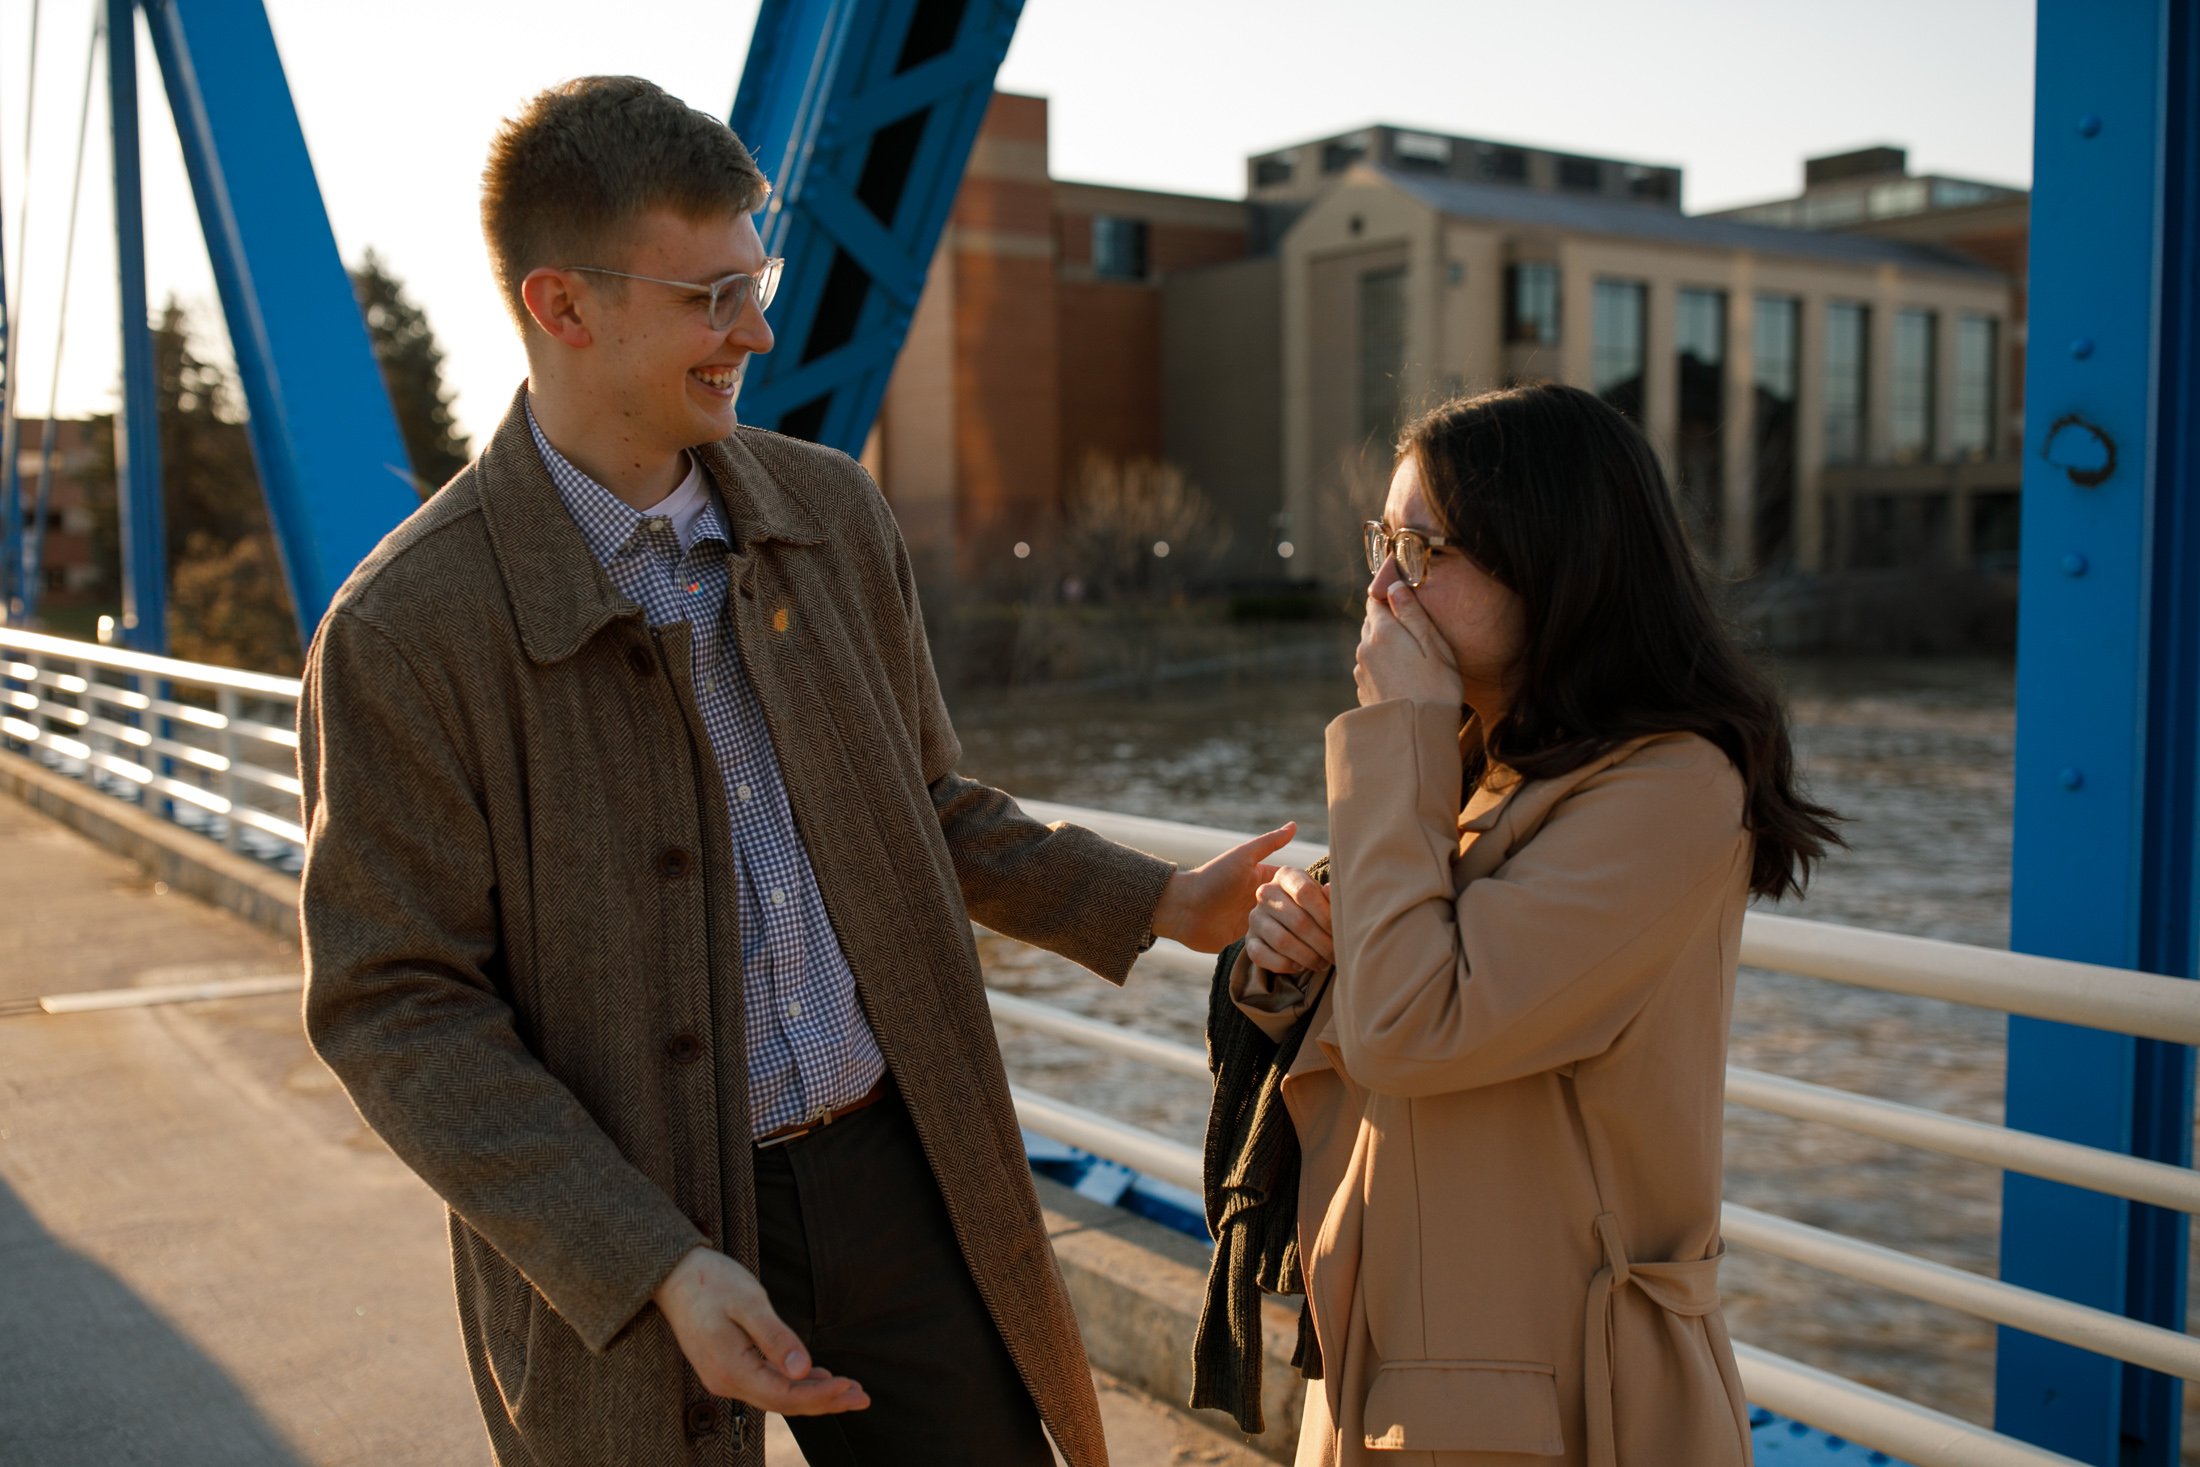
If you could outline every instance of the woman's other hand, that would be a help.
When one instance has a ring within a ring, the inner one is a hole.
[[[1280,868],[1255,891],[1255,905],[1249,917],[1245,954],[1257,967],[1273,972],[1318,972],[1334,964],[1334,946],[1327,888],[1303,869]]]
[[[1383,596],[1370,594],[1353,673],[1361,706],[1396,699],[1459,708],[1464,699],[1462,681],[1451,645],[1433,624],[1412,589],[1402,581],[1393,581]]]

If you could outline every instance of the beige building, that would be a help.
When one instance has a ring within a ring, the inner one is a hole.
[[[2002,274],[1935,246],[1688,217],[1659,204],[1412,174],[1357,163],[1332,182],[1281,235],[1283,540],[1329,539],[1387,473],[1390,437],[1410,413],[1454,393],[1543,376],[1594,389],[1639,420],[1662,455],[1698,541],[1727,571],[1815,570],[1849,563],[1873,527],[1857,524],[1848,496],[1827,494],[1827,466],[1929,464],[1996,457],[2009,416],[2011,284]],[[2000,526],[2006,506],[1985,504],[1988,477],[1955,475],[1946,553],[1969,560],[1976,525]]]
[[[1785,203],[1779,221],[1683,214],[1680,169],[1376,126],[1248,158],[1246,198],[1236,201],[1071,183],[1051,177],[1043,99],[995,96],[865,456],[888,493],[927,580],[995,581],[1061,534],[1064,498],[1088,462],[1159,459],[1182,471],[1227,528],[1202,578],[1246,589],[1361,577],[1356,521],[1379,501],[1397,428],[1414,412],[1454,393],[1549,377],[1598,391],[1641,423],[1662,455],[1696,541],[1727,573],[2014,564],[2022,339],[2022,194],[1905,175],[1895,148],[1809,161],[1805,182],[1838,204],[1824,227]]]

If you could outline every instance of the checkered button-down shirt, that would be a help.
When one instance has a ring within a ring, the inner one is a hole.
[[[835,935],[791,810],[764,716],[742,666],[726,609],[730,541],[720,508],[703,477],[705,504],[681,534],[670,517],[636,510],[573,465],[545,437],[529,409],[529,424],[542,460],[584,538],[615,588],[642,608],[653,627],[686,622],[691,632],[693,691],[724,783],[739,881],[744,1000],[748,1032],[747,1063],[753,1133],[758,1136],[860,1097],[883,1075],[885,1063],[857,998],[854,977]]]

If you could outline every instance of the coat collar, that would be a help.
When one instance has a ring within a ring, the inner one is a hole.
[[[559,494],[535,446],[527,420],[524,383],[476,465],[478,492],[493,551],[529,658],[540,664],[567,659],[613,619],[641,616],[641,609],[613,588]],[[800,545],[822,544],[827,536],[811,511],[787,491],[735,436],[694,450],[718,493],[737,558],[758,542],[773,540]]]

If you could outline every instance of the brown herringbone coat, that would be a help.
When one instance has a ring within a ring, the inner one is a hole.
[[[308,850],[302,890],[309,1034],[368,1122],[448,1203],[458,1306],[472,1377],[501,1464],[756,1464],[763,1460],[759,1414],[712,1401],[692,1375],[649,1295],[679,1257],[705,1242],[757,1267],[735,878],[721,784],[693,697],[686,627],[655,628],[607,582],[547,476],[516,402],[484,454],[385,540],[342,588],[311,649],[298,717]],[[699,451],[735,536],[727,610],[781,763],[795,816],[868,1017],[914,1120],[978,1285],[1049,1428],[1074,1467],[1103,1467],[1106,1451],[1078,1330],[1043,1231],[983,992],[969,920],[1048,947],[1120,982],[1171,867],[1077,829],[1040,826],[1003,794],[954,774],[959,748],[936,685],[905,551],[884,500],[844,455],[753,429]]]

